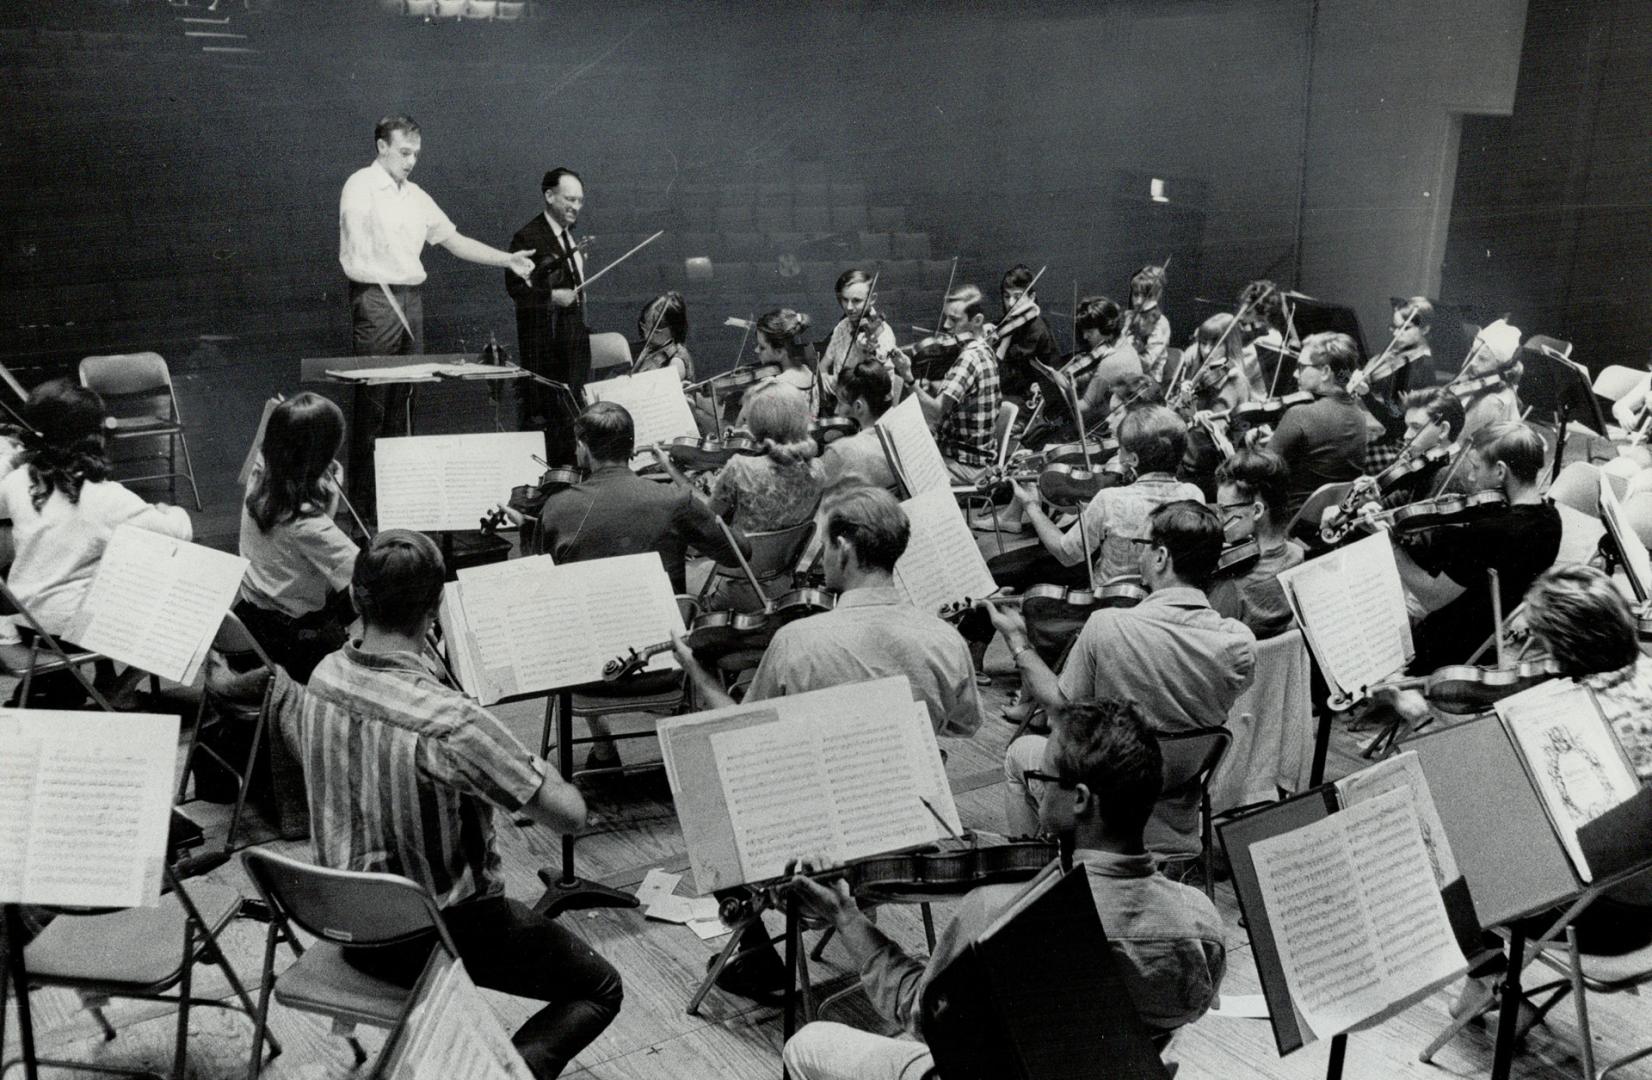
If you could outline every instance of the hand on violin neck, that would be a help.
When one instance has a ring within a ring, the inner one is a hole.
[[[1005,639],[1007,643],[1019,643],[1024,645],[1027,640],[1026,620],[1017,611],[983,601],[978,604],[985,608],[994,627]]]
[[[1369,391],[1370,385],[1363,371],[1357,370],[1350,376],[1345,388],[1349,394],[1355,396],[1363,396]]]
[[[510,525],[516,527],[523,525],[526,519],[525,515],[505,504],[499,503],[486,513],[486,517],[490,519],[502,519]]]
[[[1018,504],[1024,508],[1036,507],[1040,502],[1040,497],[1036,489],[1020,481],[1014,481],[1011,485],[1012,496]]]
[[[791,874],[790,889],[797,898],[804,915],[840,927],[861,917],[861,913],[853,898],[847,880],[839,878],[827,884],[821,884],[808,875],[830,867],[830,860],[819,856],[796,859],[787,866]]]

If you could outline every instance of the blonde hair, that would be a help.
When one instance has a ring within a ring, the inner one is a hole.
[[[784,466],[805,462],[816,456],[817,448],[810,431],[809,405],[806,395],[798,388],[771,379],[753,388],[744,406],[745,423],[753,435],[762,445],[765,453],[779,465]]]

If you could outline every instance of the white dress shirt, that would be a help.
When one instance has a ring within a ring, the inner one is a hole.
[[[456,227],[427,193],[410,179],[399,185],[376,161],[350,175],[342,189],[340,201],[340,263],[347,278],[357,283],[414,286],[422,284],[427,276],[419,257],[425,244],[442,244],[458,233]]]

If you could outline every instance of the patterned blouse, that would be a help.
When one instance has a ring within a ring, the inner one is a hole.
[[[765,532],[794,526],[812,517],[824,488],[824,475],[819,461],[814,459],[782,465],[766,455],[735,455],[718,473],[713,484],[711,503],[713,510],[735,527],[747,532]]]
[[[1652,782],[1652,658],[1641,655],[1632,663],[1616,670],[1583,677],[1579,682],[1594,691],[1605,719],[1609,722],[1638,776],[1645,782]]]

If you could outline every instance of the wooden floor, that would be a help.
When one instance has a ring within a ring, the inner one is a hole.
[[[565,1076],[632,1080],[778,1077],[781,1024],[779,1011],[711,992],[698,1018],[684,1012],[709,958],[726,939],[703,943],[687,927],[644,920],[637,910],[566,913],[562,920],[614,963],[625,980],[625,1006],[612,1026],[578,1057]],[[618,888],[633,890],[651,867],[685,874],[682,893],[692,884],[683,842],[661,770],[645,770],[622,778],[581,781],[593,814],[577,848],[579,874]],[[42,1055],[156,1069],[164,1075],[170,1064],[175,1014],[162,1005],[117,1001],[109,1012],[120,1036],[107,1043],[72,994],[39,990],[33,997]],[[1355,1078],[1482,1076],[1489,1073],[1493,1038],[1485,1026],[1472,1026],[1441,1051],[1432,1066],[1417,1062],[1417,1053],[1445,1023],[1454,988],[1438,993],[1376,1029],[1352,1036],[1345,1075]],[[1212,1014],[1179,1033],[1170,1052],[1186,1078],[1323,1077],[1329,1044],[1317,1044],[1280,1059],[1267,1021]],[[970,828],[1003,831],[1002,754],[1013,728],[997,716],[1015,688],[1001,642],[995,642],[986,660],[996,682],[983,695],[987,720],[972,740],[942,740],[960,816]],[[317,1019],[272,1005],[271,1028],[285,1049],[262,1073],[271,1080],[316,1080],[354,1076],[347,1046]],[[207,1080],[244,1076],[250,1044],[250,1022],[233,1012],[200,1008],[192,1021],[189,1075]],[[496,817],[509,894],[532,904],[542,894],[538,869],[560,866],[559,837],[540,827],[518,827],[502,814]],[[1652,1040],[1652,1005],[1643,997],[1616,995],[1589,999],[1596,1057],[1602,1064]],[[1515,1078],[1578,1077],[1575,1015],[1565,1004],[1529,1036],[1514,1065]],[[1222,989],[1226,995],[1258,995],[1256,970],[1229,883],[1216,886],[1216,899],[1228,927],[1229,967]],[[245,981],[255,981],[262,958],[264,925],[240,918],[223,934],[224,951]],[[811,976],[822,995],[850,985],[852,975],[841,948],[830,946]],[[923,935],[916,909],[886,909],[879,923],[915,953],[923,950]],[[498,708],[501,719],[531,746],[539,741],[543,711],[533,702]],[[1336,728],[1328,772],[1333,779],[1357,768],[1359,735]],[[508,1031],[536,1010],[535,1003],[484,992]],[[851,994],[830,1017],[878,1030],[883,1025],[859,994]],[[196,802],[188,810],[220,840],[228,818],[224,808]],[[628,764],[657,760],[659,750],[651,738],[621,743]],[[252,895],[238,861],[206,876]],[[206,968],[198,991],[217,999],[230,996],[217,973]],[[1652,1080],[1651,1059],[1620,1071],[1618,1080]],[[6,1054],[16,1055],[15,1008],[7,1009]],[[308,858],[307,844],[274,841],[271,848]],[[360,1037],[371,1053],[381,1044],[380,1034],[364,1029]],[[948,918],[945,904],[936,906],[937,924]],[[43,1070],[43,1076],[75,1075],[62,1070]],[[291,960],[283,949],[278,967]]]

